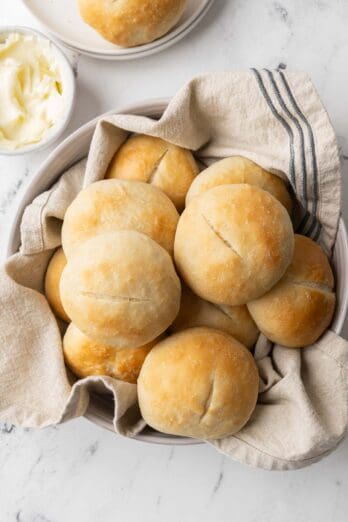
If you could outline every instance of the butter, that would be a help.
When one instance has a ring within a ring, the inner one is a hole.
[[[49,41],[34,35],[19,33],[8,33],[0,42],[0,149],[14,150],[43,141],[48,131],[63,117],[66,108],[63,93],[63,84],[58,64]]]

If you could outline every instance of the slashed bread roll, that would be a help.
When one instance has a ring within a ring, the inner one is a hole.
[[[144,135],[133,135],[119,148],[109,166],[106,177],[147,182],[160,188],[171,200],[179,211],[183,209],[185,205],[185,198],[188,190],[199,170],[192,153],[188,150],[182,148],[158,138]]]
[[[131,47],[151,42],[166,34],[179,20],[184,10],[187,0],[77,0],[80,13],[83,20],[97,31],[107,40],[122,47]]]
[[[133,230],[146,234],[172,254],[176,228],[179,216],[173,204],[161,190],[154,186],[139,182],[113,179],[98,181],[88,186],[81,191],[68,208],[65,215],[62,230],[62,243],[65,255],[69,258],[81,243],[97,234],[121,230]]]
[[[130,383],[136,383],[141,368],[146,356],[150,351],[162,338],[161,336],[143,346],[136,348],[119,348],[113,347],[103,344],[88,337],[84,334],[71,322],[63,338],[63,348],[65,361],[67,365],[77,377],[82,378],[95,375],[100,375],[109,376]]]
[[[305,236],[295,235],[295,247],[293,260],[282,279],[267,293],[258,299],[248,303],[249,310],[262,333],[272,341],[287,347],[303,347],[313,344],[328,327],[332,319],[335,307],[334,278],[328,259],[320,247],[313,241]]]
[[[180,217],[175,238],[175,259],[177,267],[186,284],[200,297],[213,303],[233,306],[242,305],[262,295],[275,285],[284,274],[292,259],[294,243],[293,229],[287,210],[273,196],[256,186],[245,184],[217,186],[193,199]]]
[[[61,298],[65,310],[76,326],[88,336],[104,344],[121,348],[131,348],[141,346],[153,340],[165,330],[173,321],[179,310],[181,287],[171,258],[165,250],[147,236],[133,231],[120,231],[112,233],[98,235],[82,243],[70,258],[62,274],[60,285]]]
[[[251,353],[240,343],[232,337],[217,330],[206,328],[193,328],[173,335],[156,345],[145,360],[138,381],[138,394],[141,413],[147,424],[161,432],[203,439],[217,439],[236,433],[243,427],[250,417],[255,407],[258,394],[259,379],[257,367]]]
[[[170,328],[170,332],[175,333],[189,328],[198,327],[208,327],[220,330],[229,334],[249,348],[254,345],[260,332],[245,305],[237,306],[217,305],[204,300],[195,295],[186,285],[182,285],[181,303],[179,313]]]
[[[52,257],[47,268],[45,279],[45,294],[50,305],[55,315],[66,322],[71,322],[63,307],[61,300],[59,286],[62,272],[66,265],[66,258],[62,248],[58,248]]]
[[[245,183],[257,186],[270,193],[279,201],[283,204],[290,214],[292,210],[292,201],[285,182],[279,177],[267,171],[252,161],[244,157],[238,156],[233,156],[218,161],[200,173],[200,174],[193,182],[186,196],[186,205],[195,197],[210,189],[220,185]]]

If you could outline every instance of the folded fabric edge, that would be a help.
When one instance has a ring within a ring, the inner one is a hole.
[[[269,471],[289,471],[307,467],[321,460],[336,450],[345,437],[345,433],[341,438],[337,440],[333,446],[325,451],[313,456],[291,460],[283,459],[265,453],[241,439],[235,436],[231,437],[229,440],[229,451],[224,450],[220,441],[206,441],[209,445],[213,446],[216,450],[229,458],[242,464],[246,464],[251,467],[263,469]]]

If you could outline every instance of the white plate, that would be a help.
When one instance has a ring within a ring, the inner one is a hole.
[[[80,159],[87,156],[94,131],[99,118],[95,118],[81,127],[66,139],[48,156],[22,194],[12,221],[6,253],[7,257],[18,251],[20,243],[20,224],[25,207],[32,202],[34,198],[49,188],[67,168],[75,163]],[[337,304],[334,318],[330,328],[338,334],[341,332],[348,308],[348,243],[347,232],[342,218],[339,225],[332,261],[333,267],[335,272]],[[113,432],[113,405],[111,400],[100,396],[92,396],[88,409],[85,415],[92,422]],[[133,114],[158,118],[162,115],[169,102],[169,99],[155,99],[157,100],[144,101],[121,108],[107,114],[118,113]],[[199,444],[199,441],[185,437],[180,437],[163,434],[150,429],[147,429],[134,438],[144,442],[161,444],[178,445]]]
[[[143,57],[160,51],[172,45],[181,39],[193,29],[205,15],[215,0],[188,0],[185,10],[178,24],[168,33],[161,38],[151,43],[131,48],[121,48],[105,40],[89,26],[83,22],[79,14],[76,0],[53,0],[49,2],[41,0],[22,0],[27,8],[52,35],[73,49],[96,58],[115,60],[123,60]]]

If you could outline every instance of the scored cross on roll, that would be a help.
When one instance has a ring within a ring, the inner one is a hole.
[[[60,289],[62,303],[67,314],[75,325],[88,336],[107,345],[123,348],[133,348],[146,344],[162,333],[173,321],[179,310],[181,286],[171,258],[163,248],[147,236],[137,232],[128,230],[97,235],[83,242],[69,258],[61,276]]]
[[[327,328],[331,322],[335,307],[334,278],[328,259],[320,247],[312,240],[304,236],[296,235],[294,255],[293,259],[283,278],[269,292],[257,299],[247,304],[248,308],[252,316],[262,333],[272,341],[287,347],[301,347],[313,344]]]
[[[229,185],[215,187],[194,198],[186,208],[179,220],[175,238],[174,251],[176,266],[187,285],[202,298],[217,304],[242,305],[262,295],[272,288],[284,274],[292,259],[294,244],[294,235],[291,221],[288,213],[283,205],[269,193],[256,186],[245,184]]]
[[[249,419],[255,407],[258,394],[259,379],[257,367],[249,350],[231,336],[218,330],[207,328],[193,328],[173,335],[156,345],[147,356],[140,372],[138,383],[138,396],[142,416],[149,425],[162,432],[204,439],[214,439],[233,434],[241,429]]]
[[[169,197],[179,211],[182,211],[185,205],[185,198],[189,188],[199,171],[198,166],[191,152],[187,150],[159,138],[143,135],[133,135],[118,149],[109,166],[106,174],[106,178],[111,179],[118,179],[142,181],[158,187]]]

